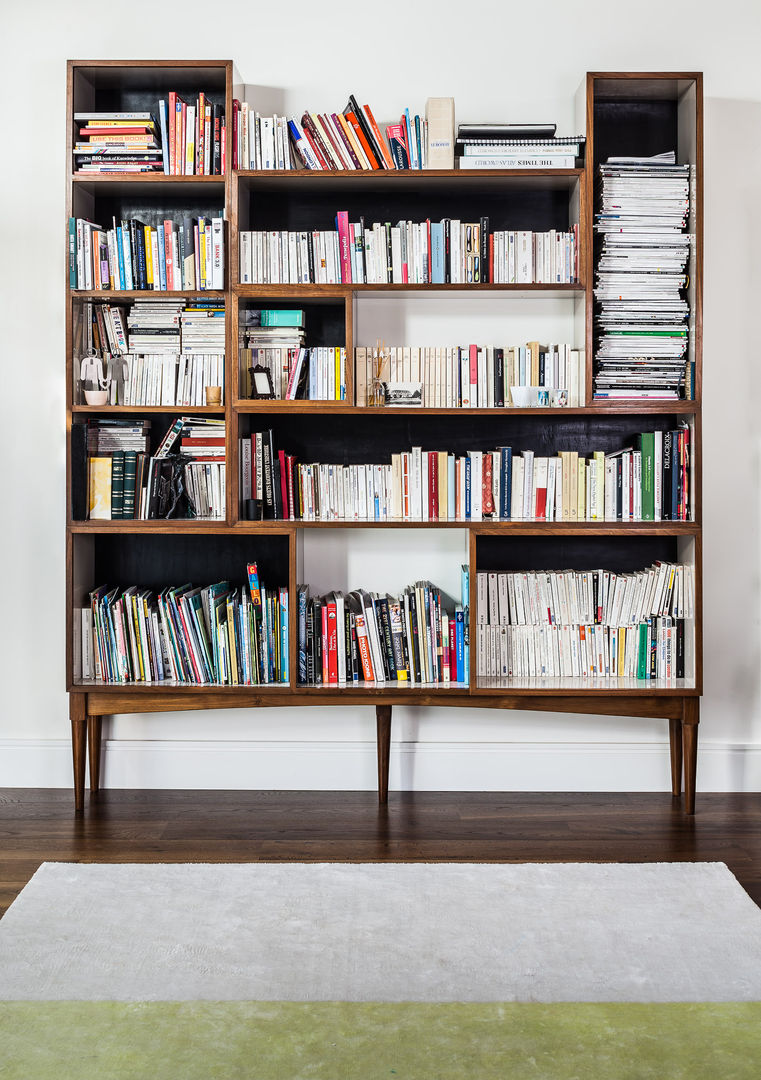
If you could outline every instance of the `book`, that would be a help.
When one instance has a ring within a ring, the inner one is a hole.
[[[427,125],[427,169],[454,169],[455,120],[454,97],[434,97],[426,100],[425,113]]]

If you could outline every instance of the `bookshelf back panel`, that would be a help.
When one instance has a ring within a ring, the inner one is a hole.
[[[591,418],[572,414],[534,417],[525,413],[469,416],[466,409],[453,416],[384,414],[380,410],[368,410],[367,416],[334,415],[327,424],[324,415],[248,415],[241,417],[241,435],[273,428],[275,447],[295,455],[300,462],[321,462],[339,464],[390,463],[390,455],[419,445],[425,450],[445,450],[459,454],[472,450],[493,450],[501,446],[511,446],[514,451],[532,450],[539,456],[552,456],[562,449],[590,455],[593,451],[613,452],[633,445],[637,433],[677,429],[676,417],[666,415],[609,415]]]
[[[345,209],[354,223],[364,217],[367,226],[375,221],[396,223],[400,220],[438,221],[446,217],[477,223],[482,216],[488,216],[490,229],[567,230],[572,223],[568,191],[536,188],[500,190],[491,184],[432,186],[422,179],[415,189],[399,185],[372,190],[365,184],[325,190],[325,185],[290,185],[268,191],[266,199],[261,197],[256,188],[242,191],[240,197],[240,228],[255,230],[334,230],[337,211]]]
[[[75,184],[72,199],[72,216],[86,218],[106,228],[112,227],[112,219],[121,220],[137,219],[146,225],[158,227],[167,219],[181,222],[183,217],[218,217],[224,214],[224,185],[204,185],[202,189],[172,191],[154,184],[155,193],[139,194],[130,188],[121,191],[109,185],[97,184]]]
[[[534,537],[514,536],[508,537],[479,535],[476,539],[476,567],[478,571],[559,571],[570,569],[581,571],[604,569],[616,572],[630,572],[646,568],[657,560],[679,562],[679,548],[677,537],[649,536],[619,536],[548,536]]]
[[[678,146],[678,110],[676,101],[640,100],[636,98],[596,101],[594,112],[594,149],[595,167],[610,156],[649,156],[671,150],[676,151]]]
[[[288,585],[289,539],[287,535],[238,536],[221,534],[143,535],[133,534],[97,535],[94,543],[93,585],[107,583],[124,587],[134,584],[156,590],[172,584],[191,582],[195,585],[205,585],[226,579],[235,586],[246,584],[246,564],[257,561],[261,581],[269,587]]]

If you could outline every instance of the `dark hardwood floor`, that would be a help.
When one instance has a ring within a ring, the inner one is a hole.
[[[379,808],[374,792],[153,791],[106,790],[88,798],[84,812],[75,815],[71,790],[31,789],[0,789],[0,913],[5,910],[43,861],[116,862],[377,861],[724,861],[757,904],[761,905],[761,794],[698,794],[696,816],[685,816],[680,802],[666,794],[446,793],[390,793],[388,808]]]

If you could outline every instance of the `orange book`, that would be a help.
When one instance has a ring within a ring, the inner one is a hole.
[[[350,144],[359,163],[359,168],[364,169],[369,169],[369,163],[365,157],[364,151],[352,127],[348,122],[343,114],[338,113],[336,116],[346,137]]]
[[[396,168],[388,148],[381,134],[369,105],[363,105],[362,107],[367,121],[370,126],[379,148],[382,154],[387,168],[392,170]]]
[[[351,125],[373,170],[378,170],[382,167],[378,162],[360,125],[354,112],[350,111],[344,114],[347,120]]]

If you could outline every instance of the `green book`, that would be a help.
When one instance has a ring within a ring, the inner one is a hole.
[[[305,323],[305,314],[303,310],[296,309],[292,310],[280,309],[269,309],[260,311],[260,326],[265,327],[303,327]]]
[[[121,518],[126,519],[134,519],[135,512],[136,473],[137,459],[137,451],[123,451],[123,492]]]
[[[639,437],[642,459],[642,521],[655,521],[655,432],[641,433]]]
[[[647,624],[642,621],[639,625],[637,660],[637,678],[642,679],[647,678],[648,647],[647,649]]]
[[[121,519],[125,516],[123,512],[124,502],[125,458],[125,450],[113,452],[112,459],[111,490],[111,519]]]

